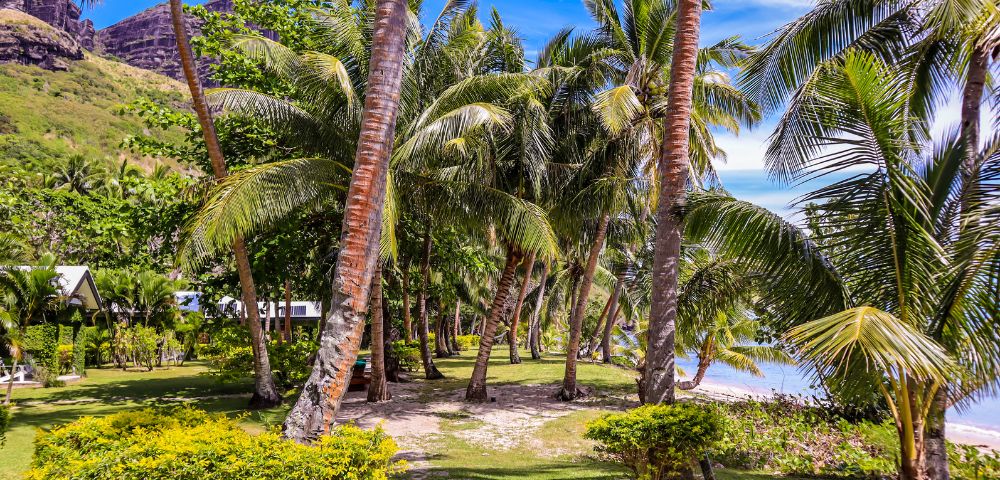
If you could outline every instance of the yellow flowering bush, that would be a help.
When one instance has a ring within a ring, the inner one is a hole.
[[[104,480],[196,479],[201,480],[269,479],[308,480],[323,479],[352,480],[381,480],[403,470],[403,463],[391,461],[397,449],[393,440],[379,428],[367,431],[352,425],[340,426],[310,447],[283,439],[276,431],[253,436],[242,429],[234,420],[189,408],[181,408],[172,411],[144,410],[116,414],[100,418],[88,417],[40,434],[36,440],[32,468],[24,478],[31,480],[53,479]]]

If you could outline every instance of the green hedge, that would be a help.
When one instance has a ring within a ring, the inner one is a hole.
[[[656,480],[676,477],[687,466],[721,437],[721,420],[712,409],[694,404],[677,404],[673,405],[645,405],[623,413],[610,414],[588,423],[584,437],[601,443],[595,450],[608,460],[622,464],[632,470],[635,477],[644,480]]]
[[[4,446],[6,439],[6,432],[9,427],[11,417],[10,406],[0,403],[0,446]]]
[[[236,421],[189,408],[180,408],[172,411],[143,410],[124,412],[100,418],[87,417],[39,434],[36,439],[32,468],[24,477],[29,480],[88,479],[141,480],[164,478],[179,480],[295,479],[382,480],[402,470],[403,464],[391,460],[397,449],[394,441],[379,428],[368,432],[352,425],[338,427],[311,447],[283,439],[276,431],[253,436],[240,428]]]

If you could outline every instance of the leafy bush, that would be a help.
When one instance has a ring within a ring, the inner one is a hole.
[[[858,478],[877,478],[894,475],[896,471],[895,455],[898,449],[895,428],[890,421],[875,423],[867,421],[851,423],[820,407],[809,406],[791,396],[777,395],[774,400],[764,402],[753,400],[717,405],[724,419],[724,438],[713,451],[713,459],[729,467],[773,471],[790,475],[816,475]]]
[[[412,371],[422,367],[422,362],[419,345],[418,343],[412,343],[401,340],[391,343],[392,354],[398,359],[402,368]]]
[[[383,479],[402,470],[403,464],[391,460],[397,449],[394,441],[379,428],[369,431],[350,425],[338,427],[311,447],[283,439],[276,431],[253,436],[240,428],[236,421],[189,408],[180,408],[172,411],[143,410],[124,412],[101,418],[87,417],[40,434],[36,437],[32,468],[24,477],[29,480],[54,479],[96,480],[100,479],[141,480],[156,478],[215,480],[256,479]]]
[[[44,388],[60,387],[65,386],[65,382],[58,379],[58,372],[43,366],[36,366],[32,372],[33,380],[41,384]]]
[[[460,335],[455,337],[458,344],[460,350],[467,350],[478,349],[480,341],[480,336],[476,335]]]
[[[72,372],[74,356],[74,345],[59,345],[56,351],[56,355],[59,374],[68,374]]]
[[[73,349],[72,368],[77,375],[85,375],[87,352],[86,350],[89,337],[94,333],[95,327],[81,327],[78,331],[74,339]]]
[[[24,350],[33,360],[36,367],[42,367],[52,370],[58,371],[58,364],[57,351],[59,344],[59,330],[56,325],[48,324],[36,325],[27,327],[25,331],[24,346]]]
[[[657,480],[674,476],[707,448],[716,442],[721,436],[721,422],[717,414],[710,409],[692,404],[645,405],[624,413],[608,415],[588,423],[584,437],[602,443],[596,449],[601,455],[614,462],[623,464],[633,471],[636,478],[647,480]]]
[[[0,446],[4,446],[6,439],[6,432],[9,427],[11,416],[9,405],[0,404]]]
[[[976,446],[962,445],[948,443],[948,452],[951,478],[958,480],[980,480],[1000,478],[1000,453],[994,450],[989,453],[981,452]]]
[[[199,354],[208,360],[214,374],[223,382],[237,381],[253,375],[253,359],[250,343],[249,329],[246,327],[233,326],[220,329],[212,334],[211,341],[200,350]],[[308,334],[297,335],[294,342],[279,342],[275,340],[269,342],[268,349],[273,373],[278,381],[286,388],[303,383],[309,376],[312,366],[307,360],[318,349],[318,345]]]

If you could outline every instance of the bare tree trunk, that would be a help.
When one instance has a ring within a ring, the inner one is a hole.
[[[291,341],[292,337],[291,318],[292,320],[292,301],[291,280],[286,278],[285,283],[285,303],[284,328],[284,332],[283,336],[286,341]]]
[[[989,69],[990,51],[983,45],[978,45],[973,48],[970,56],[966,82],[962,91],[961,118],[961,133],[966,144],[967,152],[964,168],[966,179],[970,178],[976,167],[976,159],[979,146],[980,128],[980,116],[982,100],[986,79]]]
[[[700,385],[705,376],[707,369],[710,365],[710,361],[708,358],[700,357],[696,373],[692,380],[679,382],[676,386],[682,390],[690,390],[695,388]]]
[[[7,405],[11,404],[13,386],[15,381],[14,377],[18,364],[18,358],[15,356],[12,360],[12,364],[10,372],[10,377],[7,386],[6,390],[6,394],[4,404]]]
[[[264,323],[266,335],[270,336],[274,330],[273,325],[273,319],[271,313],[271,302],[269,298],[265,296],[264,300],[265,318]]]
[[[524,277],[511,321],[508,339],[510,346],[510,350],[509,359],[511,364],[520,364],[521,360],[518,349],[518,342],[517,335],[519,327],[519,322],[524,300],[529,286],[535,261],[536,253],[532,252],[526,258],[523,264],[525,270]]]
[[[419,344],[422,363],[426,379],[430,380],[444,378],[443,374],[434,365],[429,342],[429,317],[427,305],[427,292],[429,287],[431,244],[432,240],[430,224],[428,220],[423,243],[421,265],[421,285],[418,300],[418,325]]]
[[[646,401],[650,403],[673,403],[675,399],[675,362],[674,353],[676,330],[677,296],[682,223],[682,207],[685,202],[689,160],[689,132],[692,107],[693,85],[697,62],[702,0],[679,0],[677,4],[676,28],[668,94],[667,113],[664,122],[663,145],[658,170],[661,185],[658,204],[653,273],[653,295],[649,323],[646,365]]]
[[[388,389],[385,365],[385,354],[384,327],[382,301],[382,266],[377,266],[373,278],[370,307],[371,315],[371,359],[372,365],[371,382],[368,388],[367,402],[379,402],[391,400],[391,395]]]
[[[484,328],[480,340],[480,345],[472,375],[467,390],[465,399],[469,401],[484,402],[488,399],[486,387],[487,369],[492,347],[504,305],[514,280],[515,273],[520,257],[512,248],[508,246],[507,261],[498,284],[496,293],[488,316],[484,323]]]
[[[409,286],[409,265],[407,263],[403,265],[402,272],[402,292],[403,314],[404,337],[406,342],[412,342],[414,338],[413,336],[410,299]]]
[[[445,358],[450,357],[448,346],[446,314],[445,304],[443,300],[439,300],[438,314],[435,329],[435,358]]]
[[[612,298],[610,295],[605,304],[599,317],[586,348],[580,356],[583,357],[589,357],[595,350],[601,335],[604,330],[604,326],[612,303]]]
[[[529,347],[531,351],[532,359],[536,360],[541,359],[540,350],[540,332],[541,311],[543,306],[547,280],[550,272],[550,262],[546,260],[543,270],[533,311],[531,320],[529,326]]]
[[[577,356],[579,351],[582,332],[582,324],[600,253],[603,247],[610,219],[609,214],[604,214],[599,222],[594,240],[588,255],[587,265],[582,278],[578,297],[571,316],[570,327],[570,339],[566,354],[566,368],[562,387],[557,396],[560,400],[567,401],[575,400],[580,393],[576,384]]]
[[[457,338],[461,333],[461,299],[456,299],[455,313],[453,319],[453,325],[451,337],[451,348],[454,354],[458,354],[460,347]]]
[[[945,414],[948,407],[948,386],[942,385],[936,392],[931,401],[932,405],[928,412],[924,436],[925,450],[925,463],[927,477],[932,480],[948,480],[950,476],[945,430]]]
[[[612,331],[616,323],[621,310],[620,299],[624,289],[625,279],[625,273],[624,269],[617,275],[615,289],[612,294],[610,309],[612,314],[608,322],[605,327],[601,343],[602,351],[602,359],[603,363],[611,363],[611,347],[610,342]]]
[[[362,117],[360,138],[350,185],[346,198],[340,250],[332,279],[332,309],[321,336],[321,343],[312,372],[295,406],[284,422],[285,436],[302,443],[311,441],[329,432],[333,425],[343,396],[347,390],[364,329],[372,277],[377,262],[388,167],[393,141],[401,83],[407,19],[407,4],[402,0],[377,0],[376,5],[368,85]]]
[[[243,238],[239,236],[234,242],[234,255],[241,286],[242,299],[247,311],[247,319],[250,325],[251,344],[254,360],[255,384],[254,393],[249,403],[249,408],[268,408],[281,404],[281,397],[274,383],[266,347],[263,338],[249,258]],[[195,65],[195,61],[186,29],[181,0],[170,0],[171,19],[182,67],[192,98],[193,107],[197,115],[216,181],[220,181],[228,175],[224,158],[215,128]]]
[[[384,342],[383,340],[384,366],[385,374],[387,381],[397,383],[404,381],[400,374],[401,371],[399,359],[395,355],[392,348],[392,343],[399,339],[399,331],[393,327],[388,302],[382,301],[383,311],[383,332]]]

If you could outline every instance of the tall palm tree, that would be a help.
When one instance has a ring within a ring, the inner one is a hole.
[[[403,58],[406,42],[407,4],[399,0],[377,0],[375,8],[375,21],[365,103],[362,111],[360,136],[345,207],[340,251],[333,274],[334,298],[321,338],[321,345],[311,374],[298,401],[286,419],[284,426],[285,436],[300,442],[310,441],[330,431],[334,423],[337,411],[349,384],[352,367],[360,346],[372,277],[378,260],[379,242],[390,157],[392,152],[403,72]]]
[[[908,113],[915,93],[906,68],[889,64],[872,54],[855,49],[824,65],[797,95],[789,109],[799,114],[783,117],[769,150],[772,172],[787,172],[797,178],[813,178],[849,167],[865,167],[861,173],[811,193],[805,199],[814,203],[813,237],[762,212],[719,199],[699,198],[691,205],[691,226],[722,247],[778,277],[799,280],[797,285],[771,285],[762,292],[782,292],[783,298],[768,299],[778,318],[795,327],[787,336],[799,349],[799,357],[828,377],[831,388],[848,396],[858,390],[880,389],[896,416],[901,448],[901,478],[939,478],[946,471],[928,435],[949,407],[996,391],[1000,374],[1000,342],[991,334],[998,306],[997,279],[1000,268],[997,191],[1000,157],[995,139],[975,155],[977,168],[970,173],[965,168],[969,146],[960,130],[933,145],[914,140],[928,120]],[[781,237],[786,248],[772,245]]]
[[[251,408],[268,408],[281,404],[281,397],[275,385],[262,330],[249,258],[245,242],[242,237],[238,236],[231,243],[234,254],[242,292],[242,298],[249,322],[254,365],[255,381],[254,393],[249,404]],[[185,19],[181,0],[170,0],[169,4],[170,8],[173,28],[183,71],[191,94],[192,100],[210,159],[216,181],[222,181],[228,174],[222,150],[198,74],[185,23]]]
[[[650,314],[648,339],[649,347],[646,365],[644,401],[655,403],[672,403],[674,399],[674,348],[676,331],[677,297],[681,239],[683,224],[681,209],[684,204],[690,167],[689,152],[692,100],[697,63],[702,0],[679,0],[677,4],[676,25],[667,101],[668,112],[664,120],[664,129],[658,169],[660,186],[657,214],[656,247],[653,270],[654,288]]]

